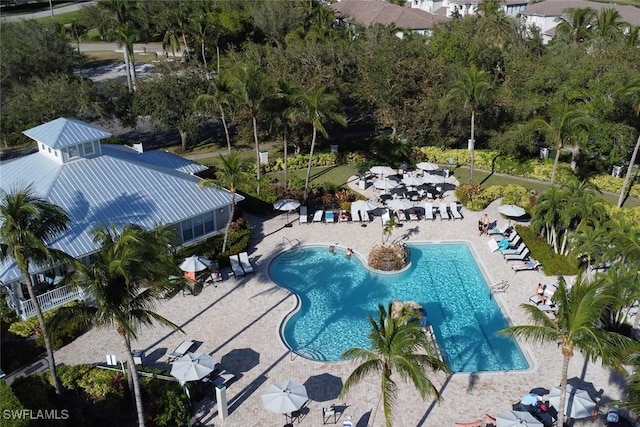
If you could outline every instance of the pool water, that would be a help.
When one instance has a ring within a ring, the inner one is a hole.
[[[395,299],[416,301],[426,309],[428,320],[433,327],[439,347],[453,372],[469,372],[519,370],[527,369],[529,365],[517,343],[508,337],[499,336],[495,333],[508,325],[500,309],[491,297],[488,285],[469,247],[463,243],[448,243],[444,244],[422,243],[408,245],[412,264],[408,270],[397,274],[377,274],[364,267],[357,257],[347,258],[343,249],[336,248],[332,254],[326,246],[305,246],[281,253],[270,263],[269,272],[272,279],[281,286],[298,295],[301,305],[296,313],[287,319],[282,334],[288,345],[300,355],[314,360],[337,361],[344,351],[352,347],[369,347],[368,334],[371,327],[366,314],[371,313],[376,318],[378,303],[386,306]]]

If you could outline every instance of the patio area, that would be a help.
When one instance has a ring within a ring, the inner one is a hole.
[[[348,222],[298,224],[290,214],[293,227],[285,227],[287,217],[283,214],[268,218],[247,217],[253,228],[249,255],[256,271],[243,277],[226,279],[215,286],[206,286],[198,296],[178,295],[159,304],[157,311],[181,327],[185,334],[160,326],[144,330],[132,347],[145,350],[147,364],[169,367],[166,356],[187,339],[197,343],[196,351],[210,354],[238,377],[227,389],[229,416],[224,421],[217,418],[217,407],[209,405],[202,408],[200,420],[205,425],[232,426],[280,426],[285,424],[285,417],[263,409],[261,396],[271,384],[287,380],[306,384],[310,399],[307,405],[308,410],[299,425],[316,426],[323,424],[323,409],[333,404],[346,406],[337,425],[350,416],[356,426],[384,426],[384,418],[380,404],[379,378],[367,378],[344,398],[337,398],[341,383],[334,378],[345,380],[356,365],[351,362],[322,363],[308,360],[291,353],[280,338],[279,328],[284,318],[296,306],[296,298],[270,280],[267,271],[270,260],[296,240],[304,244],[322,244],[353,248],[356,255],[365,260],[372,247],[381,241],[382,221],[377,217],[365,227]],[[443,396],[442,402],[422,401],[413,387],[400,383],[393,424],[400,426],[450,426],[457,422],[476,420],[486,413],[496,415],[507,410],[533,387],[550,388],[559,385],[562,359],[556,344],[535,347],[522,343],[521,347],[528,355],[531,367],[529,371],[480,373],[430,376]],[[405,242],[420,241],[465,241],[470,244],[492,285],[505,280],[511,283],[505,292],[497,293],[495,298],[515,325],[528,322],[518,306],[527,301],[538,283],[553,283],[555,278],[545,276],[542,271],[515,272],[499,252],[491,252],[487,245],[487,237],[478,236],[477,223],[485,212],[501,226],[508,223],[498,212],[499,202],[495,202],[483,212],[463,211],[464,219],[460,221],[423,221],[407,223],[393,231],[392,239],[403,238]],[[125,358],[117,331],[93,329],[56,353],[57,362],[62,364],[103,363],[107,354],[115,354],[118,360]],[[586,363],[577,352],[570,365],[569,376],[580,376],[584,371],[584,379],[603,389],[602,405],[619,398],[624,382],[620,376],[593,364]],[[373,190],[358,190],[358,179],[353,176],[350,186],[375,201]],[[444,202],[455,201],[452,190],[444,194]],[[320,378],[309,383],[310,378]]]

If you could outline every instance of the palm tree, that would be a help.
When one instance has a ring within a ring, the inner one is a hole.
[[[56,393],[60,396],[61,392],[60,383],[55,368],[55,362],[53,349],[43,314],[34,290],[29,267],[32,262],[37,265],[44,265],[56,262],[70,262],[70,257],[61,251],[48,247],[47,243],[66,231],[70,223],[70,219],[67,213],[59,207],[35,196],[30,186],[26,188],[3,194],[0,204],[0,259],[4,261],[8,258],[13,259],[21,273],[36,313],[46,350],[49,368]]]
[[[401,316],[394,319],[392,315],[392,304],[390,303],[387,311],[381,303],[378,308],[378,321],[369,313],[368,317],[371,324],[371,330],[369,334],[371,349],[359,348],[350,348],[342,354],[341,358],[362,362],[350,375],[345,382],[341,392],[341,397],[348,393],[349,389],[354,385],[362,381],[365,376],[372,374],[380,375],[381,381],[381,389],[385,420],[388,427],[392,426],[392,412],[396,399],[397,386],[392,377],[395,371],[403,380],[411,380],[423,399],[430,397],[440,400],[440,394],[427,375],[426,369],[428,368],[436,372],[449,372],[448,366],[440,358],[436,349],[428,339],[421,326],[417,323],[408,321],[410,317],[420,318],[420,314],[415,311],[406,312]]]
[[[288,188],[288,131],[291,123],[294,104],[295,100],[301,93],[301,89],[285,80],[280,79],[277,84],[275,99],[274,108],[279,116],[280,121],[283,128],[283,141],[284,171],[284,181],[285,189]]]
[[[591,27],[596,15],[594,10],[590,8],[570,8],[565,11],[571,13],[568,20],[562,17],[557,19],[560,21],[556,28],[556,32],[560,37],[565,37],[575,46],[584,41],[588,36],[591,30]]]
[[[485,100],[489,93],[490,87],[489,75],[484,71],[478,69],[474,64],[469,69],[463,71],[454,85],[449,91],[446,98],[447,102],[458,101],[463,103],[464,108],[469,108],[471,112],[471,131],[470,138],[468,142],[468,148],[470,152],[470,166],[469,183],[473,181],[474,162],[475,154],[475,118],[476,112],[479,107]]]
[[[633,339],[601,328],[600,319],[607,309],[615,305],[617,299],[610,294],[608,288],[595,281],[589,283],[583,282],[579,275],[577,282],[569,289],[561,276],[553,299],[558,309],[554,320],[536,306],[529,304],[521,304],[521,309],[526,312],[533,324],[508,327],[499,333],[534,343],[559,343],[563,361],[561,375],[559,408],[565,408],[566,393],[569,363],[576,349],[581,351],[585,357],[593,361],[600,359],[603,365],[622,370],[622,358],[637,346]]]
[[[345,117],[341,112],[341,106],[337,96],[325,92],[327,88],[321,87],[308,94],[300,94],[294,98],[294,106],[292,112],[293,122],[309,124],[312,126],[312,139],[305,181],[305,186],[303,198],[306,201],[308,193],[310,175],[317,134],[319,131],[325,138],[329,137],[324,125],[331,121],[344,126],[348,125]]]
[[[139,427],[145,426],[145,417],[137,369],[132,354],[131,340],[136,338],[142,327],[156,323],[178,329],[179,327],[157,313],[153,311],[160,294],[169,288],[179,285],[169,277],[180,273],[168,248],[174,234],[168,226],[158,228],[148,231],[133,225],[127,225],[119,232],[113,225],[109,228],[104,227],[95,231],[95,241],[100,244],[100,249],[95,255],[95,261],[90,265],[81,264],[74,273],[73,282],[84,287],[94,300],[93,306],[64,307],[58,311],[52,320],[53,328],[73,318],[88,326],[107,327],[115,327],[123,342],[130,383],[133,385],[133,394],[136,406]]]
[[[194,103],[194,109],[199,110],[218,110],[224,130],[229,154],[231,153],[231,148],[230,137],[225,115],[225,109],[230,108],[231,104],[231,99],[232,89],[228,78],[219,74],[217,74],[210,79],[210,87],[213,93],[211,94],[202,94],[197,97]]]
[[[235,76],[231,83],[234,90],[235,99],[248,110],[252,120],[256,157],[257,194],[260,194],[261,175],[260,162],[260,149],[258,135],[257,119],[259,114],[263,108],[263,104],[273,92],[270,80],[267,77],[257,66],[252,64],[238,67],[235,72]]]
[[[555,252],[559,254],[558,235],[564,227],[563,224],[563,217],[562,213],[566,203],[565,191],[555,187],[549,187],[542,195],[535,207],[532,220],[532,227],[545,237],[549,245],[553,247]]]
[[[594,19],[594,35],[598,41],[608,43],[618,41],[623,37],[624,25],[620,14],[615,8],[604,8],[598,12]]]
[[[577,129],[589,129],[590,121],[588,116],[584,112],[565,102],[564,104],[557,104],[552,107],[551,118],[548,122],[541,118],[535,118],[530,123],[531,126],[542,130],[556,147],[556,151],[550,183],[553,184],[555,181],[560,155],[563,148],[566,142],[571,139]]]
[[[617,94],[627,98],[631,100],[633,109],[636,113],[636,115],[640,116],[640,77],[628,85],[618,90]],[[620,208],[623,204],[626,192],[631,178],[632,172],[640,146],[640,135],[639,135],[631,157],[630,163],[621,190],[617,206]]]
[[[225,157],[221,155],[216,163],[216,180],[211,180],[207,179],[203,180],[199,183],[199,187],[221,186],[227,188],[231,195],[231,206],[230,215],[225,230],[222,252],[225,253],[230,227],[234,217],[235,211],[235,204],[237,188],[242,183],[248,181],[249,176],[246,171],[244,162],[241,156],[236,152],[231,152]]]

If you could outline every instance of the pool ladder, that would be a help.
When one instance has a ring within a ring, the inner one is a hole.
[[[509,282],[505,280],[503,280],[491,286],[490,294],[490,298],[496,293],[504,293],[510,286]]]
[[[285,243],[288,243],[291,250],[292,249],[301,246],[301,242],[296,238],[292,239],[292,240],[286,237],[283,237],[283,245],[285,245]]]
[[[319,351],[309,348],[305,347],[296,350],[290,349],[290,358],[291,362],[300,356],[305,357],[308,359],[315,360],[319,361],[324,360],[321,353]]]

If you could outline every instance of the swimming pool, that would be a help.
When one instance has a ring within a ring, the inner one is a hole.
[[[270,263],[269,272],[272,279],[281,286],[297,294],[300,300],[299,310],[288,318],[282,329],[282,336],[290,347],[299,354],[307,358],[326,361],[337,361],[345,350],[352,347],[369,347],[367,335],[370,328],[366,313],[376,313],[378,304],[382,302],[386,306],[395,299],[416,301],[426,309],[429,321],[433,326],[439,346],[453,372],[469,372],[519,370],[528,369],[529,364],[516,342],[507,337],[497,336],[496,332],[508,325],[496,302],[492,299],[483,274],[476,262],[470,248],[465,243],[421,243],[408,245],[412,265],[406,271],[396,274],[377,274],[365,267],[357,257],[347,258],[339,247],[332,254],[326,246],[303,246],[280,254]]]

